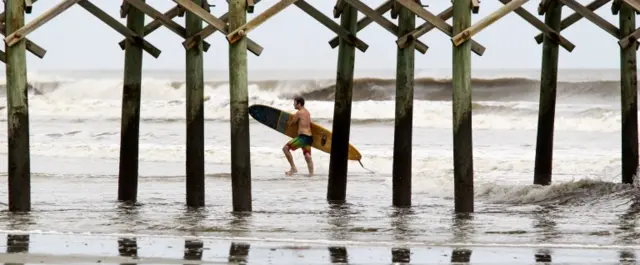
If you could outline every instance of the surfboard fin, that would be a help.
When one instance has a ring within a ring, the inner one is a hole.
[[[357,160],[361,166],[361,167],[370,172],[374,174],[375,174],[375,172],[371,170],[366,168],[367,167],[364,167],[362,162],[360,161],[362,160]]]

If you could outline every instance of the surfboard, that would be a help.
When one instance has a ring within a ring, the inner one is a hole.
[[[249,107],[248,112],[257,121],[283,134],[292,138],[297,137],[297,125],[287,126],[287,122],[292,119],[294,114],[269,106],[258,104],[254,104]],[[313,140],[312,147],[327,153],[331,153],[332,135],[331,131],[312,121],[311,126],[312,136]],[[353,145],[349,144],[348,160],[360,161],[362,157],[360,153]]]

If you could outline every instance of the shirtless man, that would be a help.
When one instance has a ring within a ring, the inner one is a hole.
[[[311,145],[313,141],[312,136],[311,127],[310,129],[311,121],[310,114],[306,108],[304,108],[305,100],[301,97],[294,97],[294,107],[297,111],[292,119],[288,123],[288,127],[292,124],[298,124],[298,136],[294,138],[283,146],[283,151],[291,167],[291,169],[285,174],[289,176],[297,172],[290,150],[294,150],[301,148],[303,152],[308,168],[311,177],[313,174],[313,164],[311,156]]]

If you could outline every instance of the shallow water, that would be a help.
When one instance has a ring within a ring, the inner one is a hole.
[[[415,124],[413,135],[413,206],[409,209],[397,209],[391,206],[391,174],[393,139],[393,123],[383,119],[369,119],[393,105],[392,101],[363,101],[354,103],[354,120],[351,131],[351,142],[362,152],[364,165],[376,173],[372,174],[350,161],[346,205],[330,205],[325,201],[329,155],[314,150],[317,176],[307,178],[303,159],[299,151],[293,154],[301,174],[291,177],[284,176],[287,165],[281,150],[287,138],[255,122],[251,122],[251,146],[253,214],[231,214],[229,142],[228,107],[223,96],[206,102],[206,208],[200,210],[186,209],[184,179],[185,135],[183,90],[167,87],[153,87],[155,98],[143,100],[140,138],[140,179],[138,204],[132,206],[116,203],[120,126],[119,97],[105,95],[107,88],[76,94],[78,88],[62,86],[47,94],[31,96],[32,212],[27,214],[0,213],[0,229],[5,232],[119,234],[194,236],[229,238],[325,241],[408,244],[463,243],[517,245],[534,244],[569,245],[637,245],[636,217],[640,204],[635,185],[620,185],[620,142],[618,102],[613,100],[607,104],[559,103],[554,155],[554,184],[547,187],[531,186],[534,165],[537,104],[533,101],[475,101],[474,122],[475,214],[453,215],[451,101],[416,101]],[[253,87],[251,102],[287,108],[291,101],[273,91]],[[331,129],[331,101],[308,101],[308,108],[320,123]],[[0,123],[0,171],[6,172],[6,123]],[[0,183],[0,198],[7,198],[7,183]],[[209,95],[225,91],[223,87],[207,89]]]

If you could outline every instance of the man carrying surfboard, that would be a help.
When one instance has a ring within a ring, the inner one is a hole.
[[[298,136],[287,142],[283,148],[283,151],[292,169],[286,172],[286,175],[290,176],[297,172],[290,149],[293,151],[299,148],[302,149],[308,168],[311,177],[313,174],[313,164],[311,156],[311,146],[313,141],[311,129],[311,120],[309,111],[304,107],[305,101],[303,97],[294,97],[294,107],[297,111],[287,124],[289,126],[296,123],[298,126],[297,132]]]

